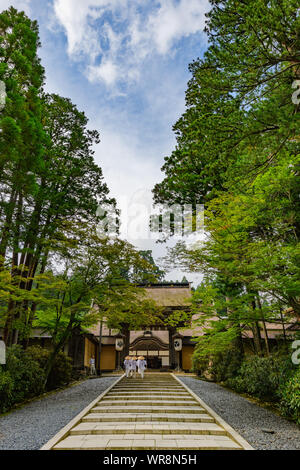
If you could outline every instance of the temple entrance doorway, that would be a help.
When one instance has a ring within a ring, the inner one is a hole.
[[[148,356],[146,360],[147,360],[147,365],[148,369],[161,369],[162,367],[162,358],[155,356]]]
[[[129,352],[130,356],[144,356],[147,362],[147,368],[150,370],[158,370],[169,369],[170,364],[169,359],[170,354],[169,351],[169,345],[163,341],[152,332],[145,331],[142,335],[138,336],[131,342]]]

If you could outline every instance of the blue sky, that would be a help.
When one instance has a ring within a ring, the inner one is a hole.
[[[102,142],[95,150],[96,161],[102,167],[107,184],[121,206],[142,202],[151,204],[151,188],[164,177],[160,170],[165,156],[170,154],[176,144],[172,127],[184,110],[186,89],[189,78],[188,63],[202,55],[207,47],[207,41],[204,32],[205,14],[209,9],[208,0],[4,0],[0,0],[0,11],[12,5],[16,8],[25,10],[30,17],[38,20],[42,45],[39,53],[46,71],[46,90],[70,98],[80,110],[84,110],[90,121],[89,126],[100,131]],[[131,241],[140,248],[152,249],[156,258],[163,255],[165,248],[141,237]],[[183,273],[175,271],[168,274],[167,279],[181,280]],[[200,276],[186,276],[197,284]],[[125,220],[123,237],[128,238]]]

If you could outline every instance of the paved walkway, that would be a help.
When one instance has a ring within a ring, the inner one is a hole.
[[[106,450],[124,449],[128,450],[157,449],[237,450],[251,449],[250,445],[226,423],[209,408],[189,389],[172,375],[162,374],[146,374],[144,380],[140,378],[123,378],[111,387],[84,410],[70,423],[43,447],[43,450]]]

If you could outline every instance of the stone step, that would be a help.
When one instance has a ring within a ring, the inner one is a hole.
[[[148,393],[147,392],[147,396],[185,396],[190,397],[191,395],[186,392],[182,391],[169,392],[161,391],[156,391],[152,392]],[[128,393],[124,392],[119,392],[113,390],[106,395],[107,396],[112,396],[110,395],[117,396],[128,396]],[[136,391],[132,393],[129,395],[143,396],[145,392],[140,391]]]
[[[103,422],[103,423],[110,422],[114,423],[125,422],[139,422],[144,424],[147,422],[168,422],[214,422],[214,419],[205,412],[200,410],[199,414],[171,414],[167,413],[155,414],[137,413],[139,414],[131,413],[91,413],[85,416],[82,420],[82,422],[94,422],[98,423]]]
[[[141,384],[153,385],[176,385],[180,386],[182,384],[180,384],[175,380],[171,380],[159,381],[157,380],[149,381],[145,379],[142,379],[140,378],[136,380],[132,378],[129,379],[121,381],[117,384],[115,385],[127,385],[136,384],[134,385]]]
[[[154,375],[150,376],[149,374],[145,373],[144,376],[144,380],[143,378],[142,380],[150,382],[154,382],[158,381],[165,382],[173,382],[175,381],[174,377],[170,376],[166,376]],[[138,374],[136,377],[137,378],[132,377],[128,377],[124,376],[122,380],[122,382],[131,381],[129,380],[134,380],[136,381],[141,380],[141,378]]]
[[[143,379],[139,376],[137,374],[136,378],[132,377],[124,377],[121,383],[132,381],[139,381],[143,380],[143,381],[151,383],[160,382],[166,383],[171,382],[176,382],[176,380],[174,378],[170,377],[160,377],[156,376],[150,377],[146,375],[145,374]]]
[[[147,395],[142,394],[138,395],[107,395],[103,401],[111,400],[111,401],[115,400],[119,401],[120,400],[126,400],[124,401],[132,400],[143,401],[162,400],[170,400],[168,401],[184,400],[185,398],[188,400],[192,398],[188,395],[187,396],[175,395],[171,396],[167,394],[163,395]]]
[[[154,387],[146,388],[144,387],[118,388],[117,387],[112,390],[115,392],[124,392],[128,393],[141,392],[175,392],[179,392],[183,390],[185,390],[179,387],[175,388],[164,388]]]
[[[130,396],[134,395],[138,393],[142,396],[149,396],[150,394],[152,395],[153,393],[148,390],[135,390],[137,389],[126,392],[128,391],[122,391],[120,394],[128,396]],[[168,392],[158,391],[157,390],[154,394],[161,396],[170,396],[170,395],[174,396],[178,396],[178,392],[174,391]],[[112,391],[111,395],[115,395],[115,391]],[[188,395],[183,395],[186,396]]]
[[[122,383],[122,382],[116,385],[116,387],[136,387],[140,386],[151,387],[171,387],[184,388],[179,384],[175,382],[173,383],[149,383],[142,381],[135,383],[131,381],[127,383]]]
[[[107,406],[130,406],[134,405],[145,406],[154,406],[158,405],[160,406],[164,405],[169,406],[169,405],[176,406],[195,406],[198,404],[194,399],[188,400],[177,400],[155,399],[149,400],[137,399],[133,399],[129,396],[128,399],[124,399],[114,400],[108,399],[106,400],[104,399],[97,403],[100,405]]]
[[[121,382],[114,387],[115,388],[125,388],[140,387],[157,388],[155,387],[164,388],[164,387],[171,388],[178,388],[185,389],[179,384],[178,384],[170,382],[166,384],[160,383],[156,383],[150,384],[141,380],[140,381],[135,383],[130,381],[126,383]]]
[[[242,448],[231,439],[225,436],[179,435],[163,435],[165,434],[149,435],[139,435],[138,440],[136,435],[129,435],[127,436],[119,435],[79,436],[69,436],[54,446],[54,450],[144,450],[160,449],[208,450],[239,450]]]
[[[67,429],[60,431],[55,438],[49,441],[49,448],[56,450],[161,450],[177,449],[182,450],[236,450],[249,447],[234,431],[204,405],[200,404],[191,392],[174,379],[169,373],[162,376],[149,375],[143,381],[139,378],[122,379],[103,396],[96,400],[72,421]]]
[[[147,387],[142,386],[138,387],[123,388],[116,387],[112,389],[112,392],[118,392],[122,391],[129,392],[134,391],[139,392],[143,390],[147,390],[150,393],[155,393],[168,392],[172,393],[172,392],[176,393],[180,392],[182,393],[186,393],[185,389],[184,389],[180,387],[174,387],[170,388],[166,387]]]
[[[93,423],[81,423],[73,428],[70,434],[73,435],[92,435],[115,434],[120,434],[124,435],[133,434],[168,434],[187,435],[185,434],[194,435],[226,435],[226,431],[218,425],[214,423],[156,423],[154,422],[142,424],[138,423],[115,424],[103,423]]]
[[[146,388],[165,388],[163,387],[170,388],[176,388],[185,389],[179,384],[174,383],[162,384],[157,383],[149,384],[148,384],[142,381],[141,381],[137,383],[134,383],[130,382],[127,384],[121,383],[116,385],[114,388],[114,389],[119,388],[148,387]]]
[[[138,387],[153,388],[163,388],[161,389],[168,388],[173,388],[185,390],[180,384],[173,383],[165,384],[158,384],[160,383],[154,384],[148,384],[142,381],[136,384],[131,383],[125,384],[120,383],[115,386],[114,389],[119,388],[134,388]]]
[[[121,388],[128,389],[145,388],[153,390],[158,389],[164,390],[165,389],[173,389],[180,390],[178,389],[185,391],[185,390],[183,387],[175,385],[158,385],[160,384],[154,385],[149,385],[142,383],[138,384],[134,384],[122,385],[118,386],[118,385],[113,388],[114,390],[117,389]]]
[[[126,406],[121,406],[117,405],[113,407],[107,408],[107,406],[100,406],[93,407],[92,411],[95,412],[99,411],[103,413],[103,412],[110,413],[127,412],[132,413],[171,413],[191,413],[198,412],[204,409],[199,406],[190,406],[186,407],[182,406],[180,408],[176,406],[161,406],[157,405],[153,406],[140,406],[136,405]]]
[[[128,382],[121,382],[115,385],[118,386],[125,386],[123,387],[130,386],[138,386],[142,385],[149,386],[176,386],[180,387],[182,385],[175,381],[173,383],[172,381],[168,382],[154,382],[150,383],[142,379],[138,381],[129,380]]]
[[[171,391],[150,391],[152,392],[147,392],[146,396],[177,396],[190,397],[191,395],[185,392],[179,391],[169,392]],[[144,396],[145,394],[144,392],[140,391],[135,391],[130,393],[126,392],[122,392],[111,390],[113,391],[109,392],[106,396],[129,396],[127,395],[133,396],[131,395],[140,396]]]
[[[115,385],[129,385],[133,384],[135,385],[144,384],[152,386],[157,385],[167,385],[165,386],[172,385],[176,385],[180,386],[181,384],[174,380],[162,381],[147,381],[149,380],[139,378],[138,380],[133,379],[129,379],[121,381],[117,384]]]
[[[140,379],[136,381],[132,379],[129,379],[129,380],[125,382],[125,381],[119,383],[118,385],[121,386],[121,385],[126,386],[130,386],[135,385],[133,386],[144,384],[144,385],[153,386],[181,386],[175,381],[166,381],[168,382],[157,381],[149,382],[145,380]]]

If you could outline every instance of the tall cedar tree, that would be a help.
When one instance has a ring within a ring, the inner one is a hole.
[[[55,250],[56,239],[60,237],[65,222],[69,220],[87,222],[96,220],[97,205],[104,203],[115,205],[115,201],[109,198],[108,189],[103,180],[102,170],[94,163],[92,146],[99,141],[99,133],[87,129],[88,121],[84,113],[78,111],[69,99],[43,94],[44,72],[36,52],[40,45],[37,24],[12,8],[0,14],[1,44],[0,78],[6,83],[7,95],[6,105],[1,114],[0,153],[0,163],[1,167],[0,184],[1,199],[0,204],[0,256],[2,269],[9,269],[11,278],[7,287],[10,297],[7,301],[6,315],[1,319],[5,326],[4,337],[7,344],[18,343],[20,331],[21,337],[29,333],[37,306],[28,294],[34,284],[35,276],[44,272],[48,262]],[[18,288],[18,296],[14,294]]]

